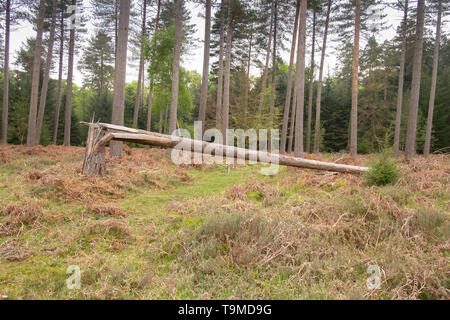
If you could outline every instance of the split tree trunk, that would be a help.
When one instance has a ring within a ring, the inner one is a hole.
[[[284,165],[296,167],[356,174],[366,172],[370,168],[341,164],[331,163],[293,157],[265,152],[234,147],[221,144],[210,143],[200,140],[194,140],[180,137],[161,134],[119,126],[101,123],[89,123],[90,127],[86,147],[85,156],[85,160],[83,164],[83,173],[87,175],[96,174],[104,174],[106,166],[105,161],[105,147],[107,143],[114,140],[149,145],[171,149],[175,148],[182,141],[184,146],[190,146],[192,150],[201,150],[201,153],[206,153],[206,150],[212,150],[211,155],[219,154],[224,155],[229,155],[236,159],[242,159],[246,160],[255,159],[261,162],[267,162],[269,161]]]

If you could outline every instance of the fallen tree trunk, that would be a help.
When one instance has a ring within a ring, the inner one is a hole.
[[[90,123],[90,128],[89,132],[97,132],[94,138],[88,138],[86,149],[85,161],[95,161],[95,164],[83,164],[83,173],[89,175],[95,173],[104,174],[104,166],[98,162],[104,161],[105,146],[112,140],[135,143],[146,145],[156,146],[164,148],[174,148],[178,145],[182,144],[185,151],[187,149],[196,152],[208,155],[218,155],[245,160],[253,160],[264,163],[271,163],[295,167],[358,174],[370,170],[366,167],[363,167],[325,162],[294,157],[261,151],[245,149],[226,145],[211,143],[203,141],[156,133],[114,125],[99,123],[94,124]],[[97,133],[102,130],[104,134]]]

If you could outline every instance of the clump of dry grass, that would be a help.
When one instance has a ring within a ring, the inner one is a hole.
[[[2,211],[2,221],[0,224],[0,236],[9,235],[18,232],[23,226],[28,225],[32,225],[41,219],[42,215],[42,211],[40,206],[38,202],[34,201],[29,201],[24,205],[20,205],[13,202],[8,204]]]
[[[117,205],[116,205],[112,203],[108,204],[94,204],[89,207],[90,211],[97,215],[104,217],[110,216],[111,217],[126,217],[127,215],[122,208]]]
[[[0,258],[3,259],[10,261],[22,261],[26,259],[32,255],[32,253],[27,249],[22,247],[16,239],[9,239],[0,245]]]
[[[6,151],[0,150],[0,163],[9,163],[11,160],[10,155],[5,152]]]
[[[225,199],[236,201],[237,200],[243,201],[247,201],[250,199],[258,201],[261,201],[263,205],[270,205],[275,198],[279,195],[279,191],[275,188],[267,183],[256,180],[251,182],[244,185],[232,185],[228,187],[225,191],[224,195]]]
[[[131,231],[129,227],[127,222],[112,218],[111,219],[90,222],[87,227],[90,234],[102,235],[103,236],[110,235],[117,238],[126,238],[131,235]]]

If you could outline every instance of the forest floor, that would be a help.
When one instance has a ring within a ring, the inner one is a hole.
[[[237,166],[230,169],[220,165],[176,167],[163,149],[126,149],[123,159],[107,159],[108,173],[105,177],[84,177],[81,172],[84,148],[0,146],[0,299],[326,299],[450,299],[450,155],[433,155],[427,161],[420,157],[410,161],[399,161],[402,177],[394,186],[379,187],[366,185],[362,176],[283,167],[276,176],[264,176],[259,173],[260,165]],[[66,285],[67,270],[70,265],[78,265],[81,271],[81,289],[69,290]],[[367,283],[373,274],[367,272],[370,265],[377,265],[381,273],[379,289],[368,290]],[[347,156],[323,154],[318,159],[343,163],[353,163]],[[365,164],[371,156],[358,158],[357,164]]]

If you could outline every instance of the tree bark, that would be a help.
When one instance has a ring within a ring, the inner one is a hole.
[[[64,128],[64,139],[63,146],[70,146],[71,132],[72,103],[72,92],[73,72],[74,58],[75,36],[75,28],[73,25],[70,31],[69,47],[68,70],[67,83],[66,94],[66,98]],[[76,5],[76,0],[72,0],[72,5]]]
[[[53,144],[56,145],[57,143],[57,137],[59,121],[60,108],[61,104],[62,84],[63,67],[64,45],[64,13],[62,9],[61,13],[61,17],[60,24],[61,22],[60,31],[60,46],[59,65],[58,80],[57,97],[53,127],[54,128],[53,133]]]
[[[296,157],[303,158],[303,127],[304,109],[304,105],[305,61],[305,48],[306,26],[306,22],[307,0],[301,0],[300,11],[300,28],[299,32],[298,45],[296,71],[296,81],[295,85],[297,93],[297,109],[296,114],[295,137],[295,143],[294,152]]]
[[[434,52],[433,59],[433,65],[431,86],[427,122],[425,143],[424,150],[424,156],[427,157],[429,156],[431,143],[431,136],[433,117],[434,105],[436,88],[437,76],[438,63],[439,59],[440,37],[441,20],[442,10],[441,2],[439,0],[438,7],[438,12],[436,28],[436,35]]]
[[[203,123],[206,118],[206,114],[208,91],[209,64],[210,48],[211,24],[211,0],[206,0],[205,9],[205,36],[204,43],[203,64],[203,68],[202,81],[200,101],[199,114],[199,120]],[[202,124],[203,129],[205,124]]]
[[[245,81],[245,87],[244,92],[245,90],[244,105],[244,112],[243,117],[244,121],[243,122],[245,127],[247,124],[247,116],[249,104],[249,98],[250,78],[251,58],[252,54],[253,42],[253,24],[252,26],[252,32],[250,33],[249,40],[249,47],[248,54],[247,67]]]
[[[222,130],[223,124],[222,114],[223,92],[223,61],[224,39],[224,23],[225,19],[224,12],[224,0],[222,0],[220,8],[221,11],[220,16],[220,24],[219,47],[219,51],[218,74],[217,98],[216,107],[216,125],[217,129]]]
[[[324,64],[326,49],[328,30],[332,1],[328,0],[327,11],[323,41],[322,47],[320,67],[319,72],[319,76],[317,89],[316,106],[315,128],[314,139],[314,153],[317,154],[319,153],[320,135],[320,123],[321,101],[321,94],[323,78],[323,74]]]
[[[114,84],[114,95],[113,100],[112,121],[113,124],[123,125],[124,117],[124,109],[125,89],[127,49],[128,35],[130,12],[130,0],[120,0],[118,39],[115,63]],[[110,155],[120,157],[122,156],[122,142],[112,142],[110,149]]]
[[[416,137],[417,123],[420,88],[422,61],[423,38],[424,22],[424,0],[418,0],[416,31],[416,36],[414,53],[411,89],[411,95],[409,107],[406,141],[405,149],[406,157],[410,158],[414,156],[416,152]]]
[[[40,67],[41,61],[42,41],[42,37],[44,25],[45,8],[46,2],[45,0],[40,0],[38,17],[37,24],[37,32],[33,64],[32,83],[30,105],[28,123],[27,142],[27,146],[34,146],[36,142],[36,126],[37,108],[39,89]]]
[[[353,159],[355,159],[357,155],[357,123],[358,101],[358,79],[359,57],[359,44],[360,22],[360,14],[361,2],[360,0],[356,0],[355,15],[355,23],[353,57],[352,84],[352,96],[351,119],[350,146],[350,152]]]
[[[274,25],[273,44],[272,65],[271,86],[270,105],[269,110],[269,114],[270,128],[274,127],[273,126],[274,110],[275,99],[276,79],[277,64],[276,57],[277,34],[277,24],[278,20],[277,13],[278,3],[279,2],[275,1],[274,10]],[[269,142],[269,146],[271,142],[271,140],[270,139]]]
[[[288,125],[290,109],[292,93],[292,84],[294,59],[295,55],[296,44],[298,25],[299,14],[300,0],[297,0],[296,5],[296,9],[294,25],[292,40],[291,45],[290,55],[287,84],[285,104],[283,114],[282,132],[281,137],[280,149],[280,153],[284,154],[286,151],[286,145]]]
[[[179,85],[179,73],[180,65],[181,45],[183,12],[183,0],[177,0],[176,5],[175,31],[174,46],[173,70],[172,75],[171,103],[170,109],[169,134],[172,134],[176,130],[177,126],[178,97]]]
[[[313,27],[311,52],[310,73],[309,86],[308,109],[307,127],[306,142],[306,152],[310,154],[311,134],[312,111],[313,98],[314,76],[314,71],[315,65],[314,61],[315,53],[315,41],[316,27],[315,29],[316,21],[316,10],[317,9],[313,8]]]
[[[5,40],[4,63],[4,79],[3,86],[2,109],[2,122],[1,139],[0,144],[7,145],[8,118],[9,98],[9,56],[10,34],[10,24],[11,4],[11,0],[6,0],[5,17]]]
[[[402,40],[401,51],[400,66],[398,87],[396,117],[394,139],[394,156],[398,158],[399,150],[400,138],[401,124],[402,112],[403,96],[403,92],[404,76],[406,55],[407,37],[406,33],[407,29],[408,10],[408,6],[409,0],[405,0],[404,5],[404,16],[402,26]]]
[[[290,126],[289,131],[289,139],[287,152],[290,153],[294,152],[294,148],[293,144],[294,138],[295,122],[296,118],[297,95],[297,91],[294,85],[294,91],[292,103],[292,110]]]
[[[152,109],[153,95],[153,80],[150,74],[149,96],[148,94],[147,116],[147,130],[149,130],[150,132],[151,126]],[[158,0],[157,7],[157,13],[155,23],[155,32],[157,32],[159,27],[159,23],[161,4],[161,0]]]
[[[263,70],[261,86],[261,91],[259,103],[258,108],[258,116],[260,119],[262,115],[262,111],[264,103],[265,93],[267,86],[268,67],[269,63],[271,47],[272,37],[273,23],[274,5],[274,1],[272,1],[270,20],[269,38],[266,53],[264,70]]]
[[[142,18],[141,41],[141,49],[139,67],[138,75],[138,79],[134,109],[133,118],[133,127],[137,127],[138,121],[139,110],[141,95],[141,88],[143,84],[142,77],[144,70],[143,44],[143,39],[145,38],[146,34],[146,18],[147,4],[147,0],[143,0],[143,14]]]
[[[224,144],[227,144],[228,140],[226,134],[226,130],[228,129],[229,121],[230,96],[230,80],[231,58],[232,36],[232,10],[233,2],[232,0],[228,0],[228,13],[227,26],[226,58],[225,65],[224,88],[223,105],[222,114],[223,124],[222,131]]]
[[[55,35],[56,22],[56,18],[57,0],[52,0],[52,18],[51,23],[49,40],[47,52],[45,71],[41,90],[41,94],[38,113],[36,131],[36,139],[35,143],[36,145],[40,143],[40,139],[43,122],[48,88],[48,86],[52,64],[53,52],[54,41]]]

